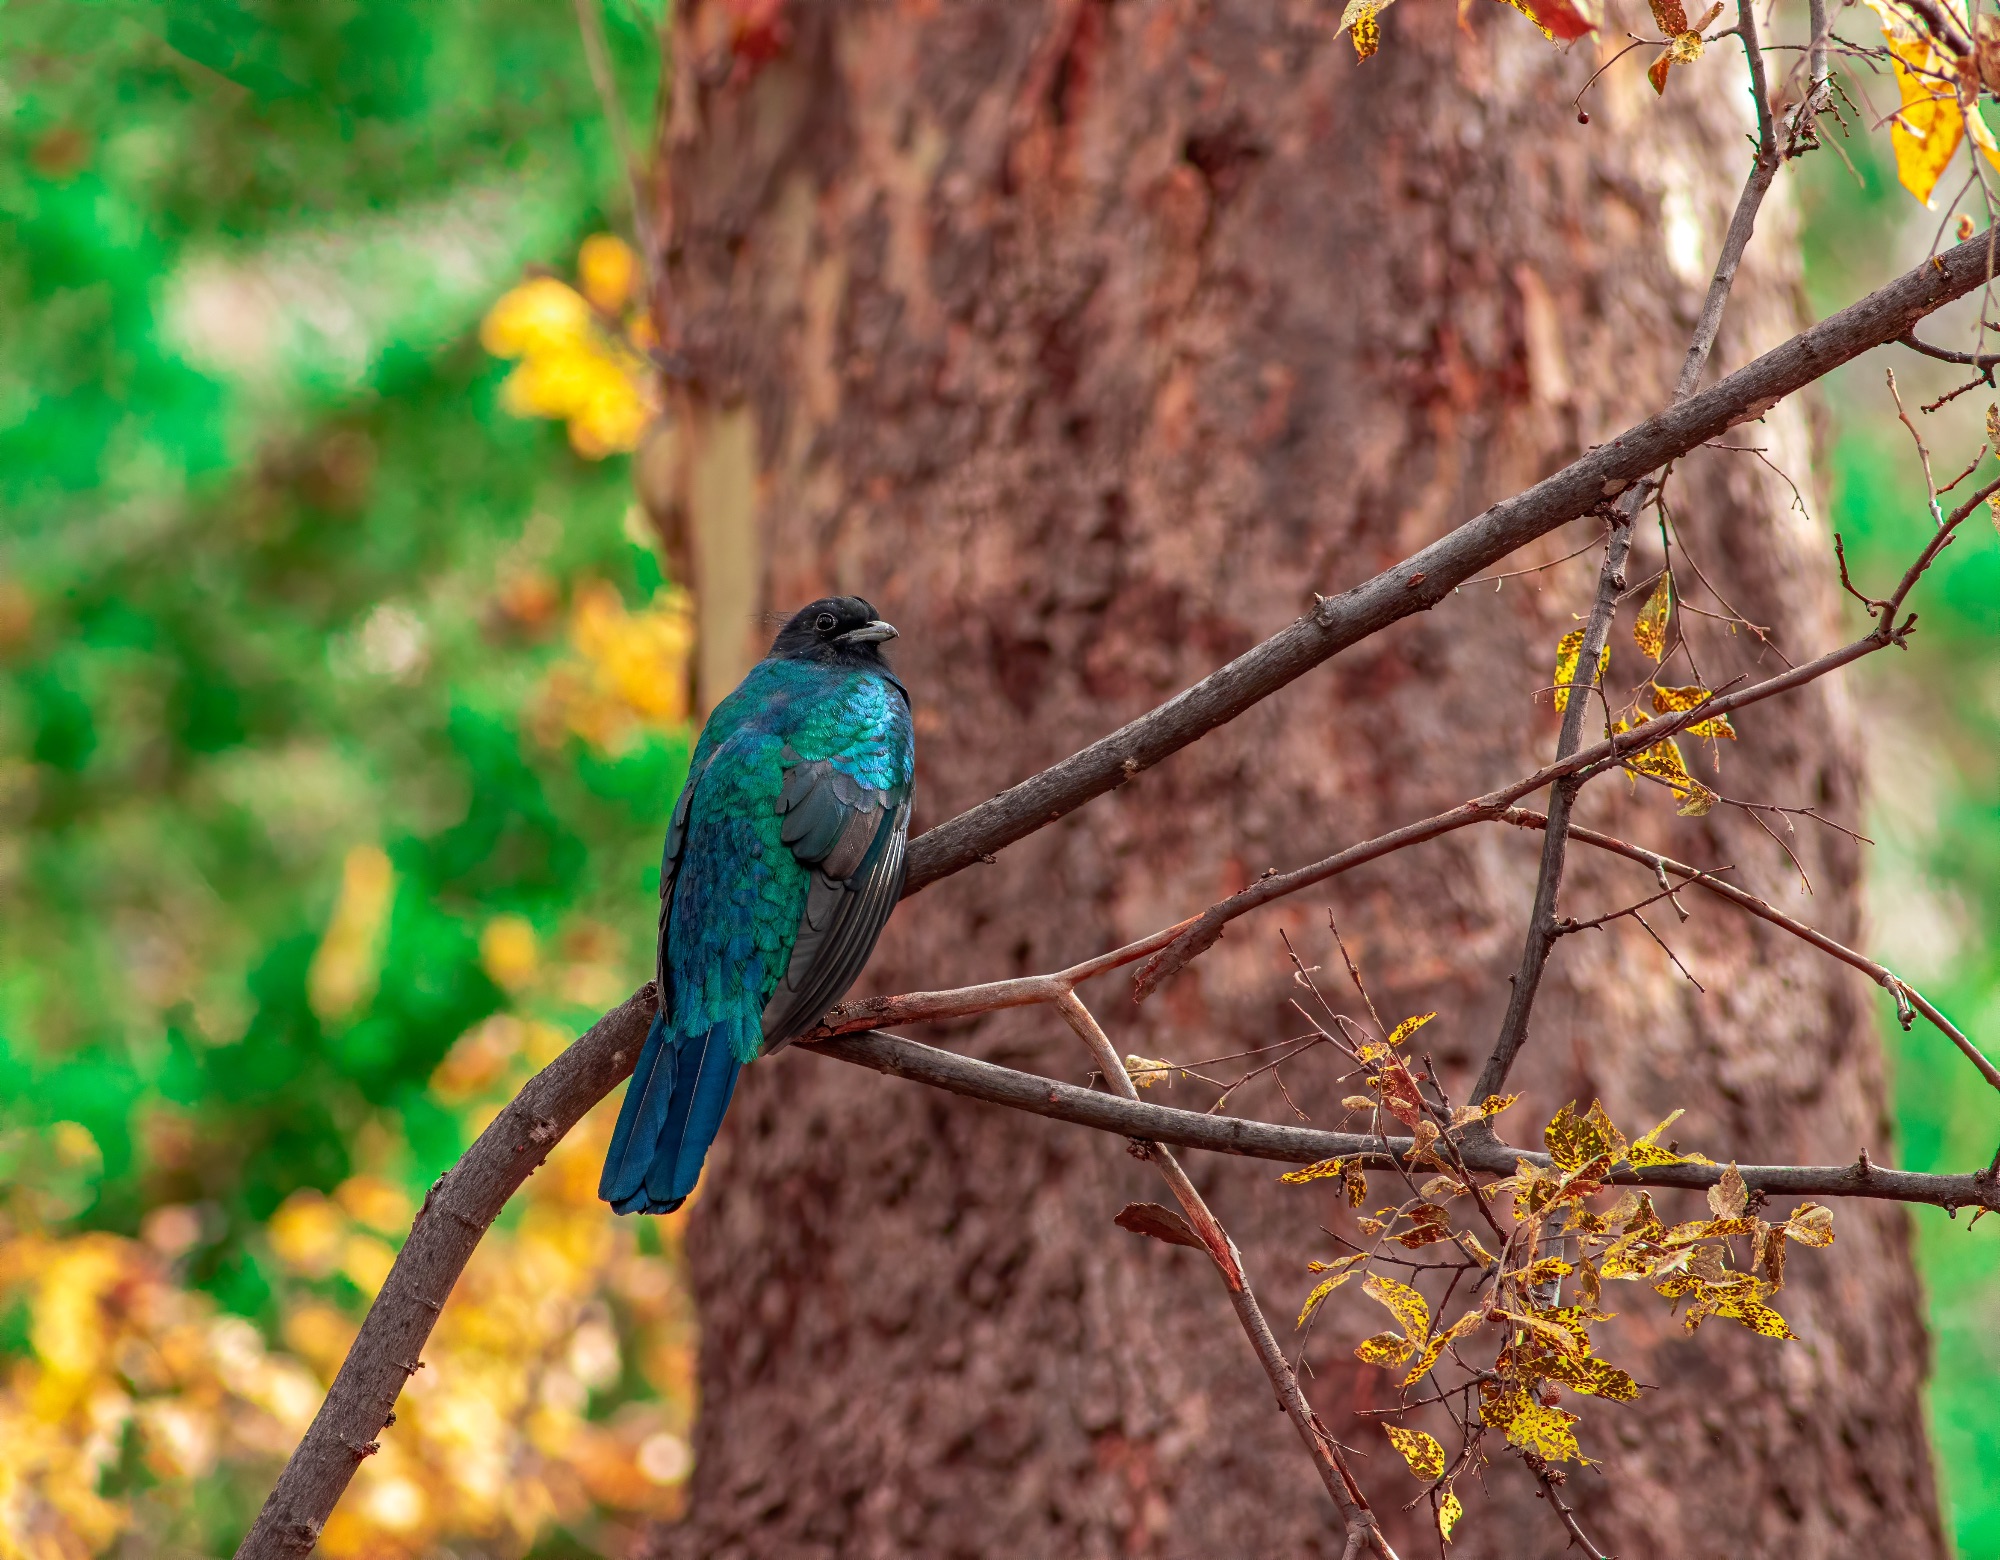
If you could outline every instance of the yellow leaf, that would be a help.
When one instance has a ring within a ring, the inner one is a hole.
[[[1463,1514],[1463,1504],[1452,1489],[1446,1489],[1438,1508],[1438,1521],[1441,1537],[1447,1541],[1451,1539],[1452,1531]]]
[[[1403,1329],[1412,1349],[1429,1334],[1430,1316],[1427,1303],[1418,1291],[1409,1286],[1371,1272],[1364,1281],[1364,1292],[1390,1310]]]
[[[1796,1338],[1780,1314],[1760,1301],[1744,1301],[1720,1307],[1720,1314],[1733,1318],[1760,1335],[1779,1340],[1792,1340]]]
[[[1399,1364],[1410,1352],[1413,1346],[1407,1339],[1392,1331],[1383,1331],[1362,1341],[1354,1351],[1356,1357],[1366,1363],[1387,1367]]]
[[[1652,689],[1651,698],[1655,711],[1664,715],[1690,710],[1713,697],[1712,691],[1698,686],[1665,687],[1655,684]],[[1736,734],[1727,714],[1718,714],[1692,723],[1682,729],[1698,737],[1736,740]]]
[[[1314,1264],[1314,1270],[1329,1274],[1308,1294],[1295,1325],[1302,1328],[1325,1299],[1334,1291],[1354,1276],[1354,1266],[1364,1260],[1364,1255],[1358,1254],[1328,1265]]]
[[[1530,1401],[1522,1405],[1506,1428],[1507,1439],[1515,1445],[1531,1447],[1547,1460],[1561,1461],[1580,1457],[1580,1449],[1570,1426],[1577,1422],[1577,1417],[1561,1409]]]
[[[1344,1176],[1344,1180],[1348,1203],[1351,1208],[1359,1208],[1366,1201],[1368,1190],[1367,1178],[1358,1158],[1347,1166]]]
[[[1832,1245],[1835,1237],[1831,1210],[1821,1205],[1808,1203],[1800,1205],[1782,1227],[1786,1236],[1808,1246],[1821,1248]]]
[[[1343,1098],[1341,1102],[1343,1108],[1353,1111],[1372,1111],[1377,1103],[1372,1097],[1360,1095],[1350,1095]]]
[[[1392,1047],[1399,1046],[1406,1042],[1410,1036],[1437,1016],[1434,1011],[1422,1015],[1408,1018],[1400,1022],[1388,1036],[1387,1043]]]
[[[1638,648],[1650,659],[1658,663],[1665,654],[1667,633],[1673,598],[1670,573],[1663,571],[1634,624],[1633,636]]]
[[[1732,1161],[1726,1168],[1717,1184],[1708,1189],[1707,1202],[1718,1219],[1734,1220],[1742,1216],[1748,1204],[1748,1192],[1737,1165]]]
[[[1578,667],[1585,630],[1579,627],[1564,635],[1558,644],[1554,683],[1554,705],[1557,711],[1565,711],[1571,689],[1577,684]],[[1597,676],[1600,680],[1608,666],[1610,652],[1608,642],[1599,653]]]
[[[1439,1442],[1426,1432],[1411,1430],[1392,1424],[1384,1424],[1383,1429],[1414,1475],[1428,1483],[1441,1478],[1445,1468],[1444,1452]]]
[[[1556,1168],[1573,1174],[1602,1160],[1609,1164],[1624,1156],[1627,1147],[1625,1139],[1612,1123],[1599,1102],[1594,1100],[1588,1112],[1578,1116],[1572,1101],[1561,1108],[1544,1132],[1545,1145]]]
[[[1330,1158],[1282,1174],[1280,1178],[1282,1182],[1290,1184],[1304,1184],[1318,1179],[1339,1177],[1343,1175],[1346,1162],[1339,1158]]]
[[[1539,1315],[1499,1309],[1494,1313],[1511,1322],[1524,1331],[1566,1354],[1583,1353],[1583,1347],[1571,1330]]]
[[[1403,1389],[1407,1389],[1433,1368],[1447,1346],[1485,1321],[1485,1312],[1476,1310],[1465,1313],[1450,1327],[1429,1340],[1420,1351],[1400,1384]]]
[[[1616,1401],[1635,1401],[1640,1394],[1638,1385],[1628,1373],[1604,1360],[1594,1357],[1548,1356],[1541,1366],[1550,1376],[1582,1394],[1593,1395]]]
[[[1468,1230],[1461,1230],[1456,1237],[1458,1243],[1472,1258],[1483,1266],[1492,1266],[1498,1260],[1487,1251],[1472,1232]]]
[[[1936,186],[1967,131],[1967,117],[1961,103],[1955,62],[1926,34],[1917,29],[1884,0],[1866,0],[1881,21],[1902,103],[1891,121],[1891,142],[1901,183],[1928,208]],[[1982,123],[1974,132],[1976,141],[1991,142]]]

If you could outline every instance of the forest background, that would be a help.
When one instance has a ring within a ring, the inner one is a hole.
[[[661,17],[645,0],[609,0],[595,13],[607,73],[594,81],[574,11],[551,0],[257,9],[227,3],[38,4],[0,9],[0,1553],[227,1553],[332,1373],[424,1190],[522,1079],[647,972],[660,831],[692,738],[682,690],[693,624],[632,491],[645,394],[623,349],[586,346],[584,299],[614,321],[629,308],[628,205],[602,87],[638,127],[653,114]],[[645,1520],[674,1514],[689,1467],[694,1318],[677,1273],[677,1221],[612,1221],[592,1195],[608,1105],[568,1141],[478,1253],[405,1400],[403,1428],[365,1468],[323,1541],[339,1554],[618,1554]],[[1873,728],[1872,947],[1979,1035],[2000,1022],[2000,548],[1987,537],[1945,555],[1915,648],[1856,673]],[[1966,1560],[2000,1558],[2000,1431],[1984,1386],[2000,1372],[2000,1245],[1914,1209],[1937,1358],[1930,1406],[1951,1529]],[[1936,222],[1899,191],[1878,139],[1858,134],[1798,173],[1815,306],[1832,307],[1912,264]],[[1821,399],[1832,514],[1864,565],[1899,558],[1912,465],[1871,357],[1835,375]],[[1884,1000],[1903,1166],[1933,1170],[1985,1159],[2000,1128],[1988,1097],[1954,1087],[1942,1049],[1901,1035]]]

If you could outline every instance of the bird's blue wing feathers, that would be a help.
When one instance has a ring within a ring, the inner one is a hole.
[[[818,1022],[857,978],[901,894],[905,871],[909,804],[905,789],[881,790],[867,787],[827,762],[799,762],[788,771],[778,805],[785,818],[781,836],[812,874],[786,971],[764,1009],[762,1023],[765,1050],[777,1049]]]

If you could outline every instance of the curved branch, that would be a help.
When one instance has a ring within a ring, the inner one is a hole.
[[[654,1011],[654,987],[648,982],[527,1083],[451,1169],[433,1185],[318,1412],[237,1551],[237,1558],[305,1555],[316,1545],[321,1528],[361,1461],[373,1452],[405,1381],[421,1367],[421,1349],[479,1240],[514,1192],[580,1118],[632,1071]]]
[[[1124,782],[1260,702],[1335,654],[1402,619],[1437,604],[1457,586],[1525,544],[1589,512],[1645,475],[1736,425],[1758,419],[1784,398],[1870,349],[1899,339],[1930,313],[1987,282],[1988,241],[1981,235],[1956,246],[1775,348],[1708,388],[1614,438],[1524,492],[1500,503],[1389,570],[1338,596],[1320,599],[1311,612],[1154,710],[911,842],[908,894],[989,856]]]
[[[1896,338],[1896,343],[1933,359],[1955,365],[1975,367],[1990,376],[1996,366],[2000,366],[2000,354],[1967,353],[1935,346],[1918,339],[1913,328]]]

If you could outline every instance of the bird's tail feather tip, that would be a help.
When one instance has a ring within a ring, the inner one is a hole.
[[[694,1188],[729,1101],[738,1068],[725,1023],[700,1036],[677,1037],[669,1044],[664,1024],[656,1019],[624,1101],[598,1193],[618,1213],[666,1214],[680,1208]]]

